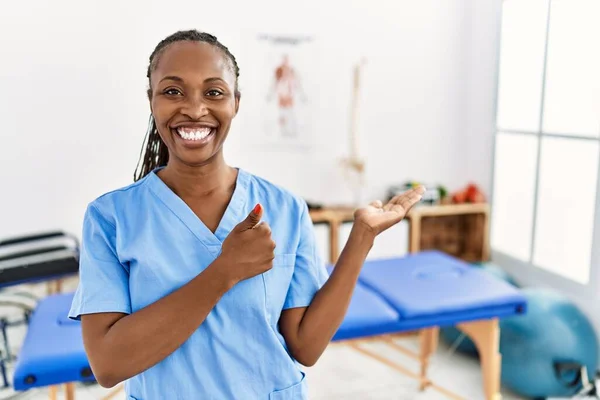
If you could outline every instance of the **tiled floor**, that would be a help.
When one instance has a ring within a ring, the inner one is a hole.
[[[423,392],[419,392],[417,381],[343,344],[331,344],[317,365],[307,370],[307,376],[310,387],[311,399],[316,400],[366,399],[373,400],[428,400],[449,399],[446,396],[430,388]],[[468,400],[484,399],[479,362],[475,359],[458,354],[449,354],[449,348],[442,343],[436,354],[432,357],[429,372],[429,376],[434,383]],[[419,365],[417,361],[389,347],[383,343],[366,343],[361,346],[397,363],[415,373],[419,371]],[[396,341],[408,349],[417,350],[417,338],[403,338]],[[509,400],[516,400],[521,398],[505,391],[502,399]]]
[[[370,358],[343,344],[334,343],[329,347],[315,366],[306,370],[311,400],[388,400],[429,400],[448,399],[443,395],[431,389],[419,393],[417,381],[381,363]],[[479,362],[475,359],[458,354],[450,354],[448,347],[441,343],[438,350],[431,360],[429,375],[435,383],[468,400],[477,400],[484,399]],[[382,343],[371,342],[362,345],[367,349],[398,363],[411,371],[418,372],[418,362]],[[96,385],[77,385],[76,400],[99,400],[112,391]],[[48,390],[37,390],[23,394],[17,398],[36,400],[48,399]],[[10,343],[17,348],[26,330],[19,328],[11,329]],[[417,340],[413,337],[396,339],[405,347],[417,350]],[[10,398],[11,390],[0,390],[0,400]],[[503,400],[515,400],[520,398],[512,394],[503,392]],[[121,391],[114,399],[124,399],[124,395]],[[37,293],[44,288],[35,287],[30,289]]]
[[[342,344],[332,344],[315,366],[306,370],[311,400],[443,400],[449,398],[431,389],[419,393],[416,381]],[[467,400],[477,400],[484,399],[480,372],[477,360],[457,354],[448,357],[448,348],[442,344],[433,359],[430,369],[430,376],[435,383],[453,392]],[[416,361],[397,352],[391,352],[384,344],[374,343],[366,343],[366,348],[400,363],[401,365],[414,371],[418,371],[418,365]],[[111,391],[95,385],[84,386],[78,385],[76,400],[100,400]],[[48,390],[39,390],[18,398],[36,400],[48,399]],[[415,339],[398,339],[406,348],[415,347]],[[503,392],[503,400],[516,400],[521,398],[510,393]],[[122,392],[113,399],[124,399]]]

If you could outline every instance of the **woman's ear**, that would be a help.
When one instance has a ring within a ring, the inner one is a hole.
[[[147,94],[149,102],[151,112],[152,114],[152,90],[150,87],[147,91]]]
[[[241,93],[237,92],[235,95],[235,114],[236,116],[239,110],[239,106],[241,97]]]

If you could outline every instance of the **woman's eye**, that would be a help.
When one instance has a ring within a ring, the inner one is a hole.
[[[209,92],[208,90],[208,95],[212,97],[217,96],[219,96],[223,94],[221,91],[217,90],[210,90]]]
[[[174,88],[171,88],[164,91],[164,93],[168,95],[174,95],[172,96],[180,95],[181,93],[179,90]]]

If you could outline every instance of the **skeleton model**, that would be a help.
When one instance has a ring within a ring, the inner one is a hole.
[[[359,157],[358,150],[358,139],[357,135],[360,77],[362,69],[366,63],[366,59],[362,59],[354,68],[353,92],[351,101],[350,141],[350,155],[341,160],[341,164],[344,174],[346,180],[354,194],[354,205],[359,205],[363,203],[362,195],[364,184],[364,180],[365,162]]]

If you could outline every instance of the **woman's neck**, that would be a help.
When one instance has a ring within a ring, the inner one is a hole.
[[[234,186],[237,176],[237,170],[227,165],[224,160],[220,158],[208,164],[200,166],[192,166],[186,165],[176,160],[170,160],[167,166],[158,172],[158,175],[164,183],[168,186],[179,196],[183,198],[202,198],[223,190],[228,190]]]

